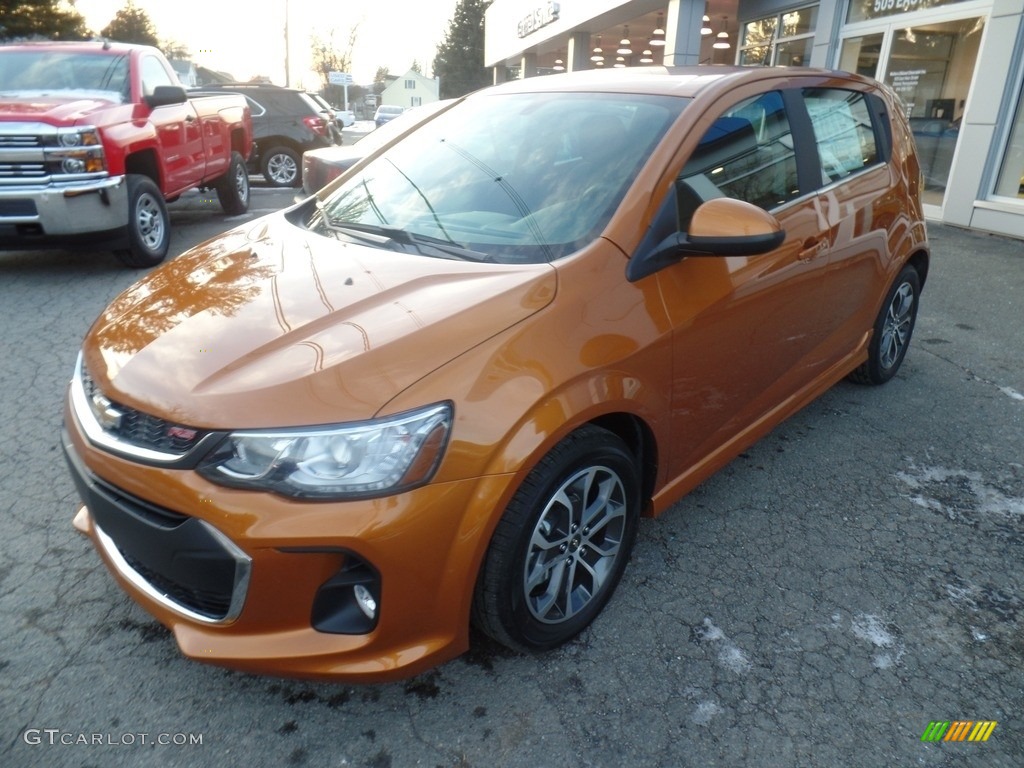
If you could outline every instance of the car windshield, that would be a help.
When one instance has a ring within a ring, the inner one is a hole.
[[[125,54],[68,52],[37,50],[0,51],[0,94],[30,94],[40,97],[53,96],[87,98],[96,98],[122,103],[129,97],[128,60]]]
[[[689,100],[678,97],[605,93],[495,94],[474,95],[434,118],[351,176],[307,216],[306,225],[319,234],[434,255],[508,263],[533,263],[552,260],[576,251],[600,233],[648,156]],[[449,248],[422,247],[424,243],[447,244]]]

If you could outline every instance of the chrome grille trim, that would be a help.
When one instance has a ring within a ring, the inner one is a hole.
[[[196,429],[197,435],[186,447],[179,446],[178,451],[159,445],[160,440],[151,440],[152,447],[129,440],[105,428],[99,421],[90,404],[91,392],[87,392],[87,388],[91,383],[85,371],[81,353],[79,354],[70,387],[71,408],[78,422],[90,443],[114,453],[156,464],[171,464],[180,462],[196,452],[208,450],[212,441],[220,440],[221,434]],[[130,418],[142,423],[136,427],[144,432],[167,427],[183,427],[178,425],[108,401],[110,405]]]
[[[227,624],[234,621],[241,613],[247,593],[251,574],[251,558],[247,555],[218,530],[204,521],[199,521],[218,541],[235,562],[235,574],[231,599],[225,615],[219,619],[192,610],[173,599],[169,595],[158,589],[129,564],[112,539],[93,520],[92,525],[97,541],[117,572],[137,589],[154,601],[168,609],[195,622],[213,625]]]

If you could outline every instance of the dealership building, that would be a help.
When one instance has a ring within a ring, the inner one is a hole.
[[[924,174],[926,212],[930,220],[1024,239],[1024,0],[822,0],[816,3],[775,0],[494,0],[485,16],[485,59],[497,82],[576,70],[653,65],[695,65],[814,66],[858,72],[886,82],[902,97],[911,120]]]

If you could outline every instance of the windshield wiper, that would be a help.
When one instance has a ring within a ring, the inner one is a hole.
[[[396,245],[411,248],[420,255],[482,262],[492,261],[490,254],[466,248],[453,241],[411,232],[400,228],[332,219],[321,211],[324,224],[331,230],[378,247],[400,250]]]

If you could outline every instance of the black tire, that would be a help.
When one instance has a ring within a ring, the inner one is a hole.
[[[849,375],[848,379],[858,384],[878,385],[886,383],[897,373],[907,353],[916,321],[921,288],[919,274],[912,266],[906,265],[898,275],[887,294],[875,323],[868,349],[868,360]]]
[[[301,165],[298,154],[289,148],[282,146],[275,146],[262,153],[260,165],[262,174],[271,185],[277,187],[296,187],[301,186]]]
[[[635,459],[621,439],[603,429],[588,425],[570,435],[547,454],[530,473],[509,504],[495,530],[478,577],[473,601],[472,620],[476,627],[500,643],[517,651],[534,652],[550,649],[575,637],[597,617],[616,588],[629,558],[637,532],[640,504],[640,491]],[[589,521],[582,518],[587,507],[592,515]]]
[[[250,197],[249,179],[245,161],[240,153],[233,151],[227,172],[214,183],[219,202],[225,214],[231,216],[244,214],[248,210]]]
[[[130,173],[127,177],[127,187],[129,204],[128,231],[129,248],[115,251],[122,262],[130,267],[137,268],[153,267],[163,261],[168,251],[170,238],[170,228],[169,217],[163,196],[155,183],[147,176]]]

